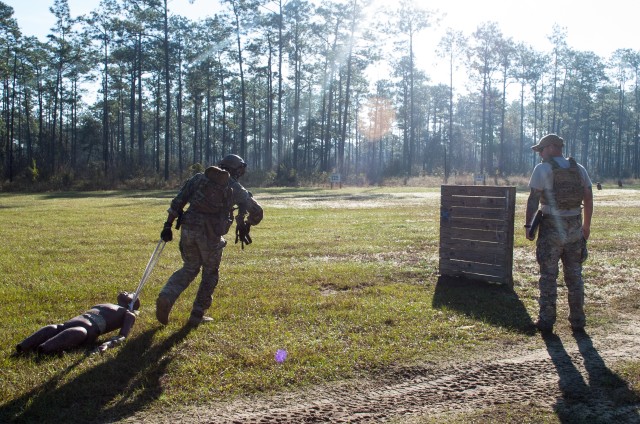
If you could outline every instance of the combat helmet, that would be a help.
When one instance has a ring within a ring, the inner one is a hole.
[[[247,165],[243,159],[240,156],[233,154],[226,155],[219,163],[218,166],[223,169],[228,171],[233,177],[238,177],[244,174],[245,169]]]

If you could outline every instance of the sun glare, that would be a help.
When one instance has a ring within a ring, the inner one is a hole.
[[[375,142],[380,140],[390,132],[395,121],[395,111],[391,101],[387,98],[372,95],[362,107],[359,116],[359,128],[364,137],[370,142]]]

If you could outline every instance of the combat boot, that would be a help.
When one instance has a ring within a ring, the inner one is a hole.
[[[204,312],[198,311],[192,311],[189,318],[187,322],[188,325],[192,327],[196,327],[201,324],[203,323],[212,322],[213,318],[206,316],[204,316]]]
[[[572,323],[571,327],[573,335],[574,334],[582,335],[587,333],[586,332],[584,326],[585,325],[573,325]]]
[[[535,328],[539,331],[544,334],[549,334],[553,332],[553,325],[550,325],[544,321],[540,319],[539,319],[534,322],[534,324]]]
[[[173,304],[170,299],[162,295],[159,295],[156,301],[156,317],[159,322],[164,325],[167,325],[168,323],[169,314],[172,308]]]

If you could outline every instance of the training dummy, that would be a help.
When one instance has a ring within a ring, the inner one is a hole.
[[[101,335],[120,329],[119,334],[98,346],[94,352],[102,352],[119,344],[127,337],[135,322],[136,316],[135,312],[140,308],[140,299],[136,299],[132,311],[128,309],[133,299],[133,294],[126,292],[120,292],[117,298],[117,304],[108,303],[95,305],[89,310],[82,314],[72,318],[61,324],[54,324],[43,327],[19,343],[16,347],[17,353],[24,353],[32,351],[45,354],[55,353],[92,343]]]

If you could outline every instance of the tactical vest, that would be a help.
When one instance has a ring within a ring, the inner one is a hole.
[[[552,159],[545,161],[551,165],[553,174],[553,187],[552,194],[555,199],[548,199],[548,193],[543,192],[542,199],[544,204],[555,205],[558,210],[567,210],[581,207],[584,196],[584,188],[579,168],[576,161],[570,156],[568,160],[570,164],[569,168],[562,168],[556,161]]]

